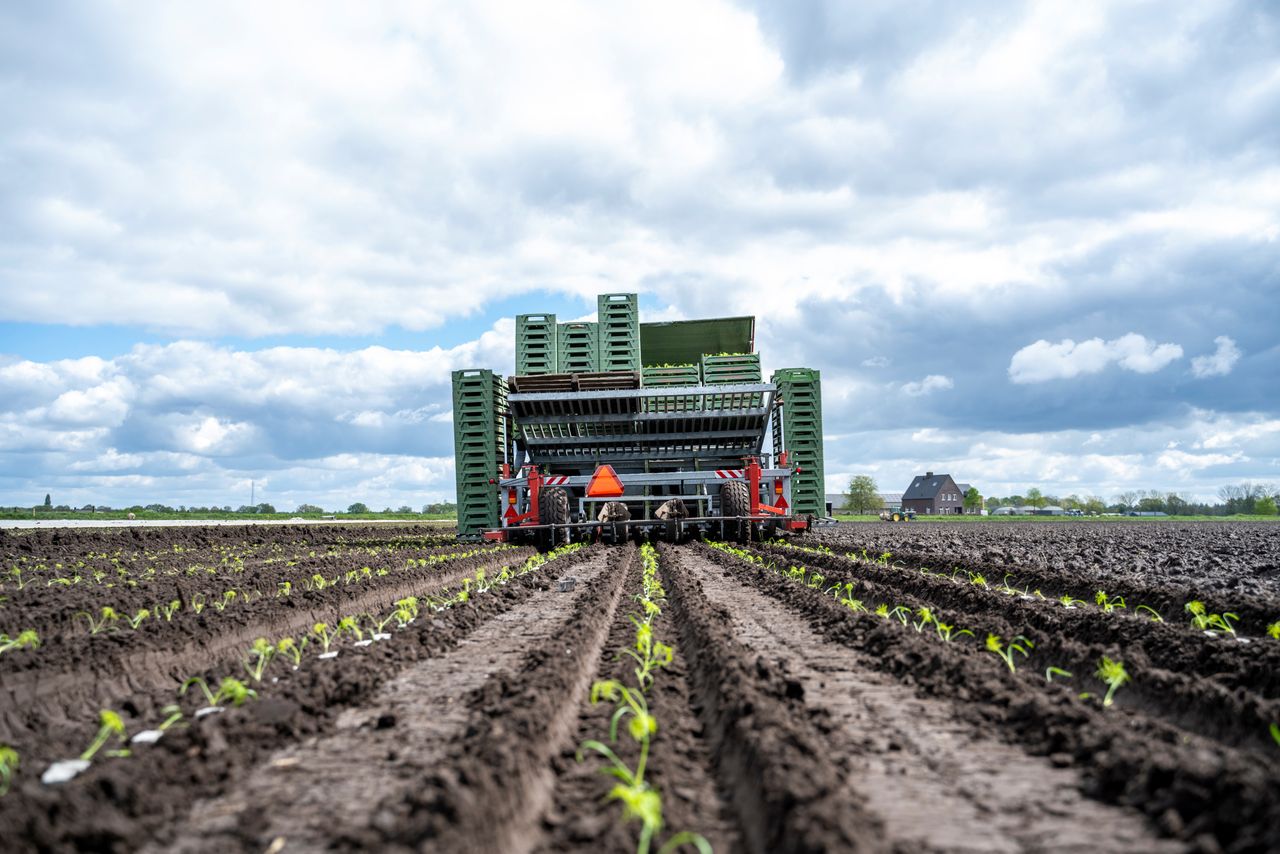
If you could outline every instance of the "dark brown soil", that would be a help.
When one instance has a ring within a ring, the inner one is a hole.
[[[653,630],[675,653],[646,696],[658,722],[646,777],[662,795],[666,824],[658,842],[684,830],[702,833],[718,851],[1280,851],[1280,753],[1267,728],[1280,720],[1280,643],[1264,636],[1265,625],[1280,617],[1276,528],[1262,525],[1090,524],[943,525],[917,522],[907,525],[844,525],[795,541],[799,549],[757,544],[738,557],[700,545],[658,547],[667,600]],[[127,759],[100,755],[90,770],[60,787],[38,782],[50,761],[74,756],[92,740],[99,708],[119,710],[130,733],[157,724],[181,677],[247,677],[239,660],[253,637],[300,633],[308,624],[451,588],[477,571],[521,566],[532,552],[454,543],[434,527],[353,525],[0,533],[0,567],[31,568],[20,591],[11,575],[1,579],[0,632],[38,628],[41,648],[0,654],[0,738],[23,757],[11,793],[0,798],[4,851],[635,851],[638,825],[624,822],[595,754],[574,756],[584,739],[606,739],[611,707],[588,702],[593,680],[630,677],[633,663],[618,652],[632,643],[640,567],[635,546],[582,548],[361,648],[344,639],[337,659],[319,660],[310,649],[297,670],[277,659],[246,705],[195,719],[196,700],[184,698],[185,721]],[[87,636],[74,610],[127,609],[233,589],[251,592],[226,608]],[[849,610],[828,589],[837,585],[866,604],[923,608],[976,635],[944,642],[935,631]],[[1245,642],[1195,631],[1181,608],[1191,597],[1239,614]],[[1094,669],[1101,655],[1122,659],[1131,679],[1105,708]],[[1013,674],[983,644],[988,632],[1034,643]],[[1128,608],[1107,614],[1091,603],[1098,588],[1127,599]],[[315,574],[338,582],[310,591],[297,587]],[[1055,599],[1063,593],[1090,603],[1068,609]],[[1162,624],[1135,610],[1140,602],[1162,613]],[[635,748],[623,737],[618,754],[632,762]],[[1046,682],[1050,665],[1075,675]],[[46,584],[51,575],[75,576],[72,584]],[[802,567],[804,582],[779,572]]]

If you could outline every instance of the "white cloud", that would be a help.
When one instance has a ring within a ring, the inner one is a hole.
[[[903,384],[901,391],[908,396],[917,397],[927,395],[937,391],[950,389],[954,387],[954,383],[952,379],[944,375],[934,375],[930,374],[920,381],[914,381]]]
[[[1227,335],[1215,337],[1216,351],[1210,355],[1198,356],[1192,359],[1192,373],[1199,378],[1228,375],[1242,355],[1234,340]]]
[[[1065,339],[1056,344],[1042,339],[1020,349],[1013,355],[1008,368],[1008,376],[1014,383],[1028,384],[1098,373],[1114,362],[1124,369],[1143,374],[1154,373],[1182,356],[1182,347],[1172,343],[1156,343],[1137,333],[1130,333],[1109,341],[1096,337],[1078,343],[1071,339]]]
[[[860,363],[862,367],[877,368],[887,367],[890,363],[890,359],[887,356],[880,355],[865,359]]]

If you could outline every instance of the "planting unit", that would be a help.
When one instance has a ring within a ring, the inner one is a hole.
[[[822,507],[820,406],[817,370],[779,371],[784,385],[762,381],[759,355],[753,352],[754,318],[730,318],[641,325],[635,294],[600,295],[597,322],[556,323],[552,315],[521,315],[517,322],[517,373],[500,389],[491,371],[455,373],[455,399],[460,535],[549,546],[573,540],[659,536],[676,541],[707,534],[740,541],[807,529]],[[790,436],[803,463],[797,470]],[[793,399],[798,412],[783,412]]]

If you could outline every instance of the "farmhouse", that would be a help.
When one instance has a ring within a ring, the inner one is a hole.
[[[925,475],[916,476],[902,496],[902,510],[912,510],[921,515],[958,515],[964,513],[963,498],[964,494],[960,487],[949,474],[937,474],[927,471]]]

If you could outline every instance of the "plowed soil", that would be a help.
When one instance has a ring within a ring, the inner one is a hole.
[[[1280,851],[1280,749],[1268,727],[1280,721],[1280,643],[1265,632],[1280,615],[1274,528],[1258,525],[842,525],[784,544],[658,546],[658,576],[666,592],[652,631],[673,653],[644,695],[656,722],[645,778],[661,796],[663,823],[651,850],[683,831],[700,833],[716,851]],[[635,851],[639,822],[625,820],[604,760],[582,744],[608,740],[612,704],[591,702],[591,684],[606,678],[632,683],[642,564],[637,546],[586,547],[528,569],[531,551],[456,544],[435,528],[310,527],[35,532],[0,536],[0,559],[27,572],[21,590],[11,573],[0,592],[0,632],[38,629],[42,646],[0,653],[0,742],[17,748],[22,761],[0,806],[5,851]],[[185,717],[152,745],[134,745],[128,757],[96,756],[90,769],[62,786],[39,782],[49,762],[76,756],[93,739],[99,708],[119,711],[130,734],[159,724],[180,680],[197,673],[211,682],[237,675],[258,692],[242,706],[198,717],[193,694],[182,698]],[[470,596],[366,644],[341,637],[330,659],[308,646],[296,668],[280,657],[256,683],[241,663],[253,637],[299,636],[313,623],[356,613],[385,614],[396,599],[459,591]],[[111,605],[123,614],[177,598],[184,604],[174,615],[90,632],[81,612]],[[1182,606],[1193,598],[1239,615],[1235,636],[1195,629]],[[1122,661],[1129,677],[1106,706],[1096,667],[1103,656]],[[986,647],[987,634],[1027,643],[1013,670]],[[218,598],[237,590],[222,609],[191,610],[192,597]],[[610,745],[633,768],[639,749],[625,735]],[[1095,605],[1097,590],[1125,600],[1125,608]]]

